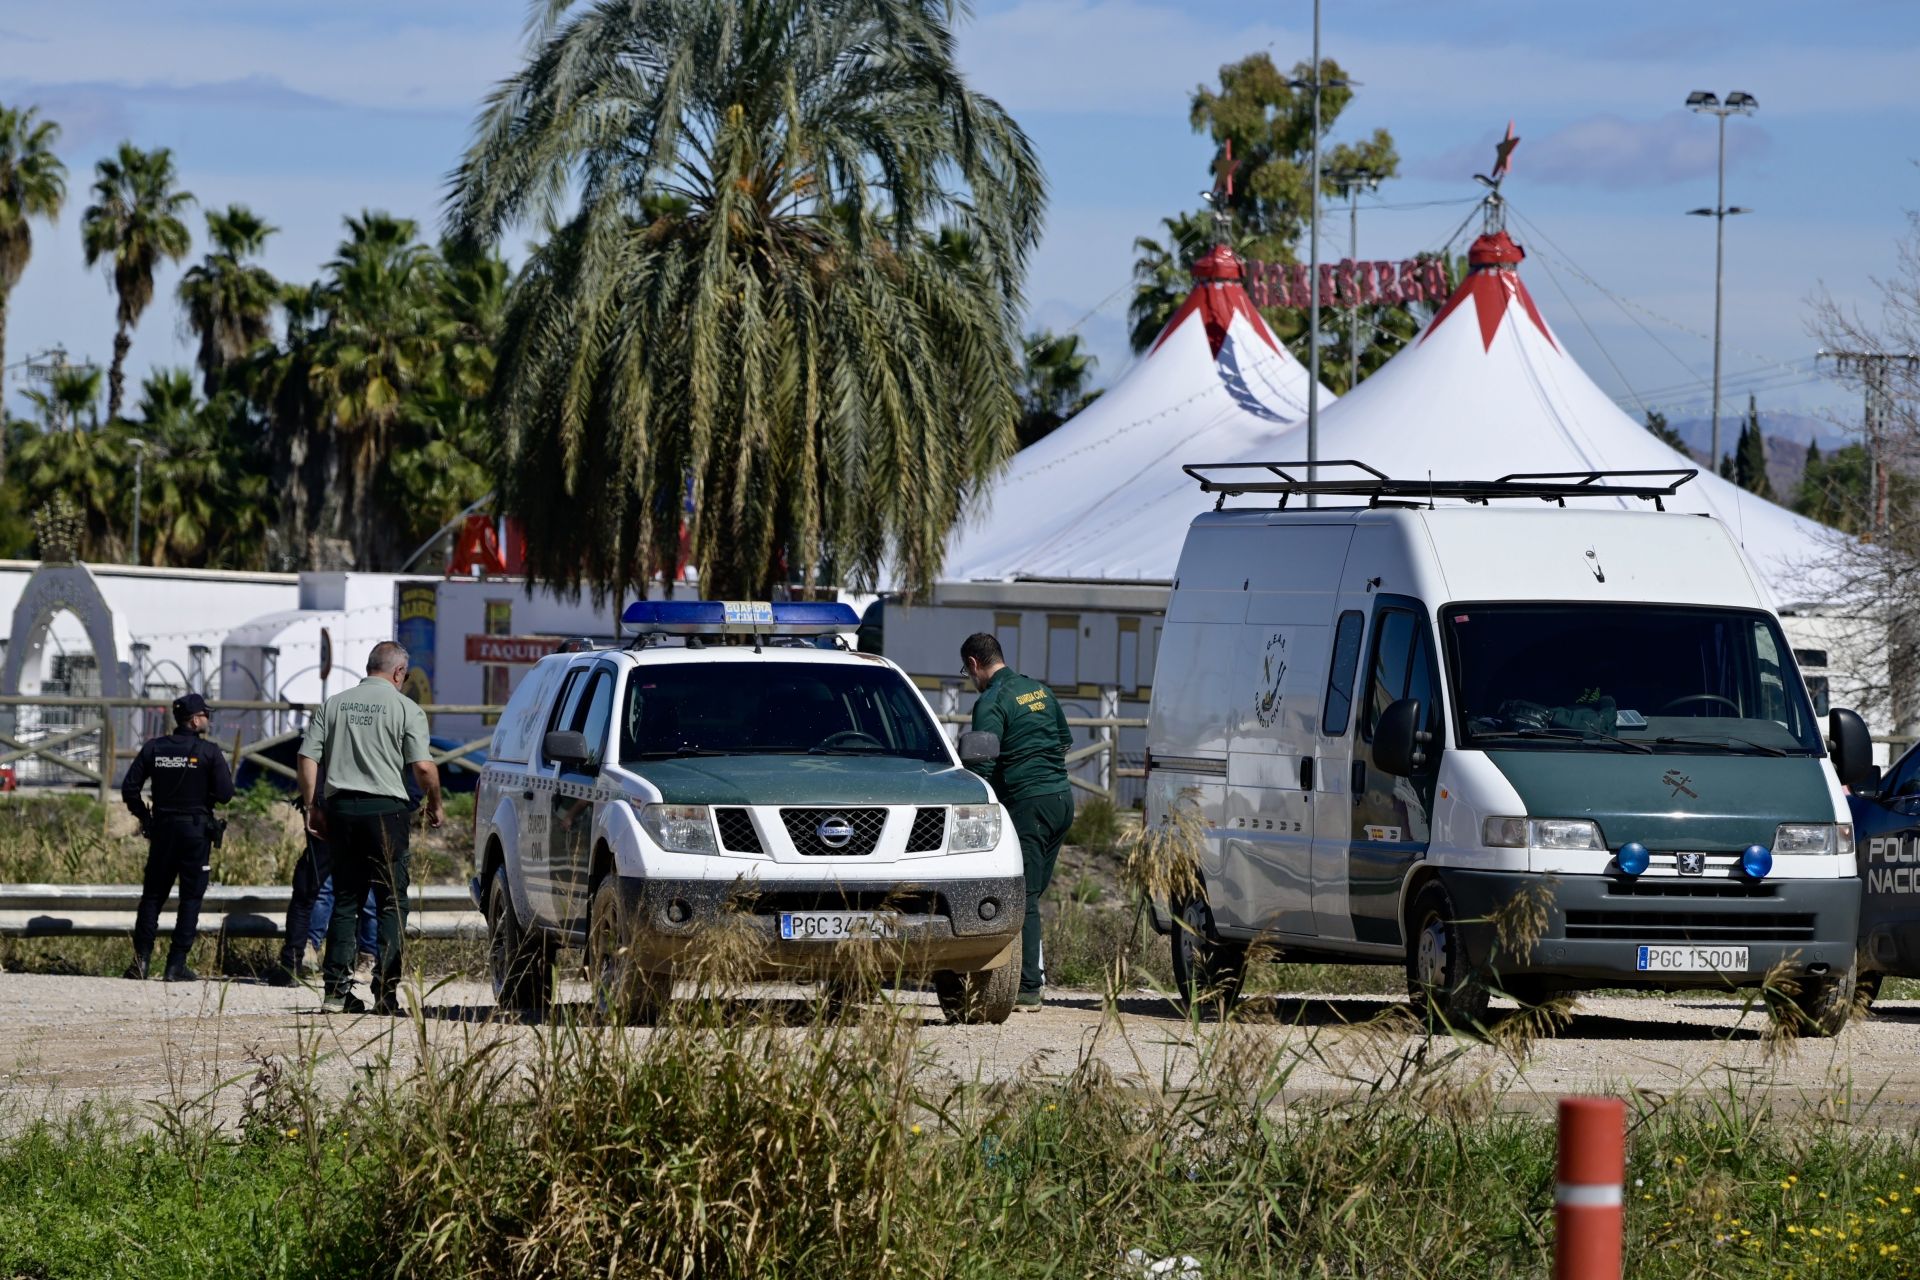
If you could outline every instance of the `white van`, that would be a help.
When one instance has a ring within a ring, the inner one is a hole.
[[[1248,945],[1260,940],[1293,960],[1405,964],[1416,1006],[1459,1026],[1482,1019],[1494,988],[1527,1002],[1578,988],[1750,986],[1781,965],[1815,1030],[1836,1032],[1851,1006],[1860,893],[1843,783],[1871,767],[1866,727],[1852,711],[1831,712],[1829,749],[1776,616],[1727,529],[1714,519],[1658,509],[1694,472],[1513,476],[1486,482],[1396,481],[1358,463],[1275,464],[1186,467],[1221,504],[1193,522],[1183,547],[1157,660],[1149,735],[1147,823],[1189,805],[1206,833],[1199,852],[1204,891],[1189,901],[1155,905],[1185,996],[1236,991]],[[1279,508],[1221,509],[1230,495],[1279,495]],[[1363,498],[1365,504],[1301,509],[1299,496]],[[1566,507],[1567,500],[1598,498],[1611,509]]]

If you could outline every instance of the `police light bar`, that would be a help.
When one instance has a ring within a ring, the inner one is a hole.
[[[833,602],[672,601],[637,601],[628,606],[620,620],[636,632],[681,635],[734,634],[763,635],[817,635],[857,629],[860,620],[849,605]]]

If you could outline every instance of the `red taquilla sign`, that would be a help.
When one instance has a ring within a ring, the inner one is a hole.
[[[559,637],[470,634],[465,637],[466,658],[468,662],[498,665],[530,665],[551,654],[559,651],[563,640]]]
[[[1444,263],[1438,258],[1399,261],[1344,261],[1319,265],[1321,306],[1347,307],[1427,302],[1444,303],[1452,292]],[[1255,306],[1303,308],[1310,306],[1310,268],[1304,264],[1282,264],[1247,260],[1244,265],[1245,286]]]

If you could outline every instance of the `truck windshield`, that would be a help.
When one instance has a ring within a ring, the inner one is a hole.
[[[943,736],[912,690],[896,672],[877,663],[691,662],[641,666],[631,673],[621,720],[621,758],[626,761],[683,756],[754,754],[796,754],[892,756],[950,764]]]
[[[1441,613],[1462,745],[1485,748],[1540,750],[1648,750],[1659,753],[1823,754],[1822,741],[1791,653],[1775,621],[1764,613],[1730,609],[1633,605],[1465,604],[1449,606]]]

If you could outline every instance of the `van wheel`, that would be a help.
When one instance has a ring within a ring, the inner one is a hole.
[[[1796,1020],[1800,1034],[1825,1038],[1838,1035],[1853,1014],[1858,966],[1856,959],[1844,973],[1815,978],[1811,977],[1799,979],[1799,993],[1794,1002],[1799,1015]]]
[[[1445,887],[1435,880],[1420,890],[1411,913],[1406,958],[1410,999],[1415,1014],[1431,1027],[1437,1022],[1449,1028],[1470,1029],[1484,1025],[1491,995],[1481,976],[1470,969],[1458,914]]]
[[[1866,1012],[1879,997],[1885,973],[1877,971],[1860,974],[1857,979],[1854,1006],[1857,1012]]]
[[[1247,956],[1247,945],[1216,938],[1210,906],[1198,896],[1181,901],[1172,912],[1171,955],[1176,997],[1187,1012],[1216,1001],[1222,1018],[1230,1013],[1240,994]]]
[[[596,1010],[602,1020],[621,1025],[646,1025],[657,1018],[671,999],[672,975],[653,974],[640,969],[633,960],[634,929],[616,877],[608,875],[597,886],[589,905],[586,965]]]
[[[540,1014],[551,1001],[553,947],[539,932],[523,929],[513,905],[505,867],[496,868],[488,889],[486,918],[489,932],[489,970],[496,1006],[522,1013]]]
[[[1005,1022],[1014,1009],[1018,994],[1020,970],[1018,964],[1010,961],[995,969],[972,972],[937,971],[931,976],[939,1002],[948,1023],[959,1025],[997,1025]]]

